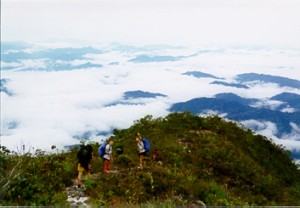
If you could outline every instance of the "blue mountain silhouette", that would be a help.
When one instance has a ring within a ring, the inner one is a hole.
[[[222,86],[233,87],[238,88],[249,89],[249,87],[245,85],[236,83],[229,83],[221,81],[214,81],[209,84],[211,84],[224,85]]]
[[[124,93],[124,99],[126,100],[130,99],[143,98],[151,98],[162,97],[166,97],[166,95],[160,93],[156,93],[141,91],[142,90],[137,90],[135,91],[128,91]]]
[[[205,73],[198,71],[188,71],[184,73],[183,74],[183,75],[187,75],[196,77],[197,78],[211,78],[218,79],[222,79],[224,78],[220,78],[215,76],[211,74]]]
[[[238,75],[234,78],[239,82],[245,84],[251,82],[255,82],[272,83],[277,84],[281,87],[287,87],[300,89],[300,81],[298,80],[288,78],[279,76],[275,76],[263,74],[251,73],[245,73],[243,74]]]
[[[275,135],[279,137],[279,138],[285,134],[291,133],[292,129],[290,122],[292,122],[300,126],[300,112],[288,113],[283,112],[269,109],[265,108],[255,108],[247,105],[256,100],[248,99],[243,99],[237,96],[231,94],[227,95],[221,94],[216,96],[216,98],[197,98],[190,100],[186,102],[177,103],[171,106],[170,111],[174,112],[177,111],[189,111],[194,114],[198,114],[203,113],[208,110],[212,110],[221,113],[226,113],[226,118],[238,121],[251,120],[266,121],[270,121],[276,124],[278,131]],[[256,128],[252,130],[257,130]]]

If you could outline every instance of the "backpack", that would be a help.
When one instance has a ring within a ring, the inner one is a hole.
[[[89,153],[88,148],[86,145],[82,145],[79,150],[77,155],[78,159],[80,159],[84,158],[88,156],[88,151]]]
[[[150,142],[145,138],[142,139],[144,146],[145,152],[149,152],[150,150]]]
[[[103,157],[105,154],[105,150],[107,143],[108,142],[103,142],[100,147],[99,146],[98,153],[99,157]]]

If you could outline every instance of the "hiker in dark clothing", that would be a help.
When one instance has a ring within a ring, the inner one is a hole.
[[[82,183],[81,179],[83,174],[84,169],[87,173],[89,179],[91,176],[91,167],[92,151],[93,153],[92,147],[89,143],[88,145],[82,145],[79,150],[77,154],[78,162],[78,185],[79,187],[83,184]]]

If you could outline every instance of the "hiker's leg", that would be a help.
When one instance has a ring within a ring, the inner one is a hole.
[[[82,172],[79,172],[78,175],[78,184],[81,185],[82,183],[81,179],[82,177]]]
[[[103,160],[104,164],[104,174],[106,171],[106,159]]]
[[[144,164],[144,155],[142,154],[139,155],[140,162],[140,166],[141,168]]]
[[[109,159],[107,162],[107,169],[109,172],[110,168],[111,162]]]
[[[87,172],[87,176],[90,180],[91,176],[91,164],[90,165],[89,163]]]
[[[78,181],[78,185],[82,185],[82,181],[81,180],[84,168],[82,167],[81,166],[79,162],[78,164],[78,179],[77,177]]]
[[[104,173],[108,174],[109,168],[109,160],[105,159],[104,160]]]

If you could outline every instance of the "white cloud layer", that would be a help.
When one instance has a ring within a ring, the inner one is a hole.
[[[299,53],[294,50],[279,51],[274,50],[227,49],[217,52],[203,53],[177,61],[140,63],[127,62],[141,52],[124,52],[108,51],[104,54],[84,56],[93,63],[102,64],[103,68],[65,71],[21,71],[5,70],[1,71],[2,78],[8,79],[6,86],[14,95],[10,97],[1,91],[1,143],[12,149],[22,141],[36,147],[49,149],[54,144],[61,148],[65,145],[75,144],[79,141],[73,137],[88,132],[95,132],[91,140],[98,141],[103,137],[95,135],[99,131],[103,132],[108,131],[112,128],[127,128],[136,120],[146,115],[163,116],[167,115],[169,106],[173,103],[186,101],[198,97],[211,97],[217,93],[232,92],[244,97],[255,98],[267,98],[283,92],[291,92],[300,94],[300,89],[281,88],[276,85],[262,84],[246,90],[242,89],[209,84],[214,79],[208,78],[201,79],[181,74],[188,71],[200,71],[233,80],[234,76],[241,73],[252,72],[283,76],[300,80],[300,74],[296,71],[300,68]],[[169,96],[165,98],[134,100],[131,105],[110,105],[121,100],[125,91],[140,90],[164,94]],[[155,55],[192,55],[200,49],[180,49],[155,51]],[[299,127],[293,126],[294,130],[292,139],[287,134],[285,140],[275,140],[291,148],[300,149],[299,141],[294,138],[299,132]],[[263,123],[251,121],[255,125],[261,126],[260,133],[272,137],[276,132],[276,125],[269,122]],[[43,66],[43,62],[39,60],[28,60],[20,65],[35,68]],[[79,61],[73,61],[74,65],[84,63]],[[111,62],[118,62],[118,65],[110,65]],[[16,129],[11,128],[12,125],[18,125]],[[142,54],[152,55],[149,51]]]

